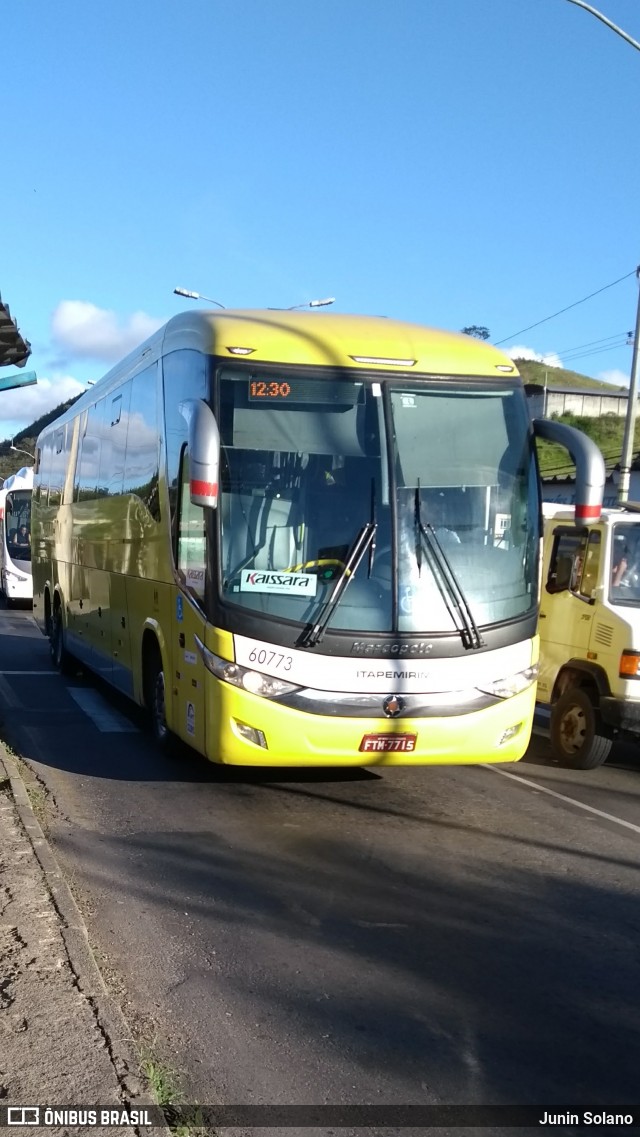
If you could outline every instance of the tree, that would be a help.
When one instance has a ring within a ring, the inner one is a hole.
[[[468,326],[461,329],[462,333],[479,339],[486,340],[490,338],[490,332],[487,327],[483,326],[471,325],[473,326]]]

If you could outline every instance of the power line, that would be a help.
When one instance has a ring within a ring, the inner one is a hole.
[[[498,346],[505,343],[509,340],[514,338],[553,319],[623,281],[636,274],[638,270],[634,268],[635,269],[614,281],[579,300],[569,305],[555,313],[511,334],[499,341],[494,342],[494,346]]]
[[[598,348],[594,348],[588,351],[569,353],[565,353],[562,357],[562,365],[563,367],[568,363],[576,360],[594,356],[600,354],[605,354],[625,347],[632,346],[632,341],[625,339]]]
[[[579,345],[573,345],[572,347],[564,349],[558,349],[557,354],[562,356],[584,348],[595,347],[601,344],[604,344],[614,340],[619,340],[621,336],[630,337],[634,336],[632,331],[624,333],[620,332],[594,341],[588,341]]]

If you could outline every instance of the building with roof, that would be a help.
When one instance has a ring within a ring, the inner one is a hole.
[[[23,367],[31,353],[31,345],[21,334],[15,321],[11,316],[8,305],[2,301],[2,297],[0,295],[0,367],[10,366]]]
[[[566,413],[588,417],[601,417],[608,414],[626,417],[629,391],[610,386],[610,392],[605,389],[568,387],[543,387],[538,384],[528,383],[525,387],[531,418],[549,418],[554,414],[559,415]]]

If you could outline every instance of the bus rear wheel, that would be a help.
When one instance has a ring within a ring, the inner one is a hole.
[[[589,770],[594,769],[604,763],[611,750],[613,739],[602,722],[598,711],[588,691],[577,687],[566,690],[554,705],[551,712],[551,744],[554,756],[563,766],[576,769]]]
[[[71,669],[71,658],[64,645],[64,631],[61,605],[57,604],[54,610],[52,624],[50,639],[50,652],[53,664],[61,674],[68,674]]]

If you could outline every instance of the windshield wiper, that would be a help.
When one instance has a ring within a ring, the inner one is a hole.
[[[370,523],[373,527],[373,532],[369,546],[369,553],[368,576],[371,577],[375,555],[376,543],[377,518],[376,513],[376,502],[375,479],[371,478],[371,499],[370,503],[371,509]]]
[[[460,635],[465,649],[479,649],[485,643],[480,634],[467,599],[437,536],[434,527],[429,523],[425,526],[421,514],[420,486],[417,486],[415,494],[414,516],[417,539],[416,546],[416,558],[419,572],[422,564],[422,548],[424,547],[431,562],[432,573],[453,623]]]
[[[303,632],[298,641],[300,647],[313,647],[320,641],[335,609],[342,598],[358,567],[367,550],[372,547],[377,529],[377,522],[371,521],[363,526],[349,550],[340,575],[336,581],[332,593],[320,610],[319,619],[310,627]]]

